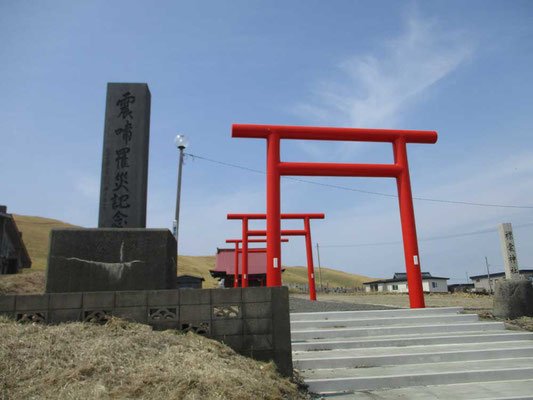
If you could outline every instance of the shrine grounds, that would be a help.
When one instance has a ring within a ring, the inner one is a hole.
[[[407,294],[381,293],[379,294],[355,292],[357,293],[318,293],[316,298],[320,301],[345,303],[353,305],[367,305],[382,306],[396,308],[409,308],[409,298]],[[436,294],[425,294],[425,299],[426,307],[462,307],[466,310],[479,311],[488,311],[492,310],[492,296],[466,293],[446,294]],[[308,298],[308,294],[291,293],[291,297],[304,299]]]

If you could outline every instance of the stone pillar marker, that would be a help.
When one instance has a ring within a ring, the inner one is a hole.
[[[147,83],[108,83],[106,104],[99,216],[98,228],[86,229],[55,229],[51,231],[45,293],[62,293],[92,291],[119,291],[172,289],[176,288],[177,268],[177,249],[176,240],[168,229],[146,229],[147,186],[151,95]]]
[[[100,198],[99,217],[98,228],[146,228],[146,213],[149,143],[149,138],[151,95],[147,83],[108,83],[107,91],[102,166]]]
[[[519,269],[517,259],[516,251],[511,223],[503,223],[499,225],[499,230],[502,252],[505,268],[505,274],[507,280],[520,279]]]

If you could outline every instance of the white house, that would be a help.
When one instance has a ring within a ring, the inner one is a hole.
[[[408,293],[407,274],[405,273],[395,273],[392,279],[368,282],[362,283],[366,292],[383,292],[404,293]],[[422,281],[423,291],[429,293],[447,293],[448,289],[447,280],[450,278],[440,277],[434,277],[428,272],[422,272]]]
[[[474,291],[479,292],[487,292],[494,291],[495,286],[496,282],[500,281],[505,279],[505,272],[499,272],[495,273],[490,273],[490,286],[487,274],[472,276],[470,278],[474,284]],[[521,269],[519,272],[520,275],[525,278],[533,281],[533,269]]]

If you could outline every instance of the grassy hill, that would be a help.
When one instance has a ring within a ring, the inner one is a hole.
[[[362,287],[363,282],[371,281],[373,279],[365,276],[354,274],[327,268],[321,268],[322,282],[323,287],[329,286],[330,288],[337,287],[352,289],[355,287]],[[308,276],[307,267],[296,266],[294,267],[285,267],[286,269],[282,276],[283,282],[286,283],[308,284]],[[318,289],[320,282],[320,274],[319,269],[315,266],[315,283]]]
[[[56,228],[79,228],[78,226],[72,225],[58,220],[39,217],[27,216],[13,214],[16,223],[23,236],[23,240],[31,257],[32,263],[32,270],[45,270],[47,263],[48,250],[49,242],[49,234],[51,229]]]
[[[57,220],[39,217],[18,215],[13,214],[16,222],[23,234],[23,238],[32,260],[32,268],[24,272],[40,271],[38,280],[42,280],[44,286],[44,276],[42,272],[46,268],[49,242],[49,233],[52,228],[78,228],[80,227]],[[216,287],[217,281],[210,276],[209,269],[215,268],[215,256],[178,256],[178,275],[188,274],[205,278],[204,287]],[[360,285],[364,282],[373,279],[367,277],[326,268],[322,268],[322,280],[323,286],[353,288]],[[307,284],[307,267],[287,267],[283,275],[283,283]],[[2,277],[5,284],[9,283],[13,287],[20,288],[23,283],[20,277]],[[31,288],[34,292],[40,284],[33,279]],[[315,276],[317,287],[319,283],[319,270],[315,267]]]

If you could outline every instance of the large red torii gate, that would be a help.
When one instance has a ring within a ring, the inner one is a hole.
[[[281,272],[277,266],[281,264],[280,236],[281,232],[280,214],[280,179],[281,175],[307,176],[385,177],[396,178],[398,193],[409,295],[411,308],[425,308],[420,265],[406,147],[406,143],[437,143],[437,132],[430,131],[343,128],[260,125],[249,125],[233,124],[232,129],[232,137],[249,138],[261,138],[267,141],[267,286],[281,286]],[[280,139],[344,141],[388,142],[393,144],[394,164],[355,164],[280,162]]]
[[[306,243],[306,250],[308,269],[309,292],[311,300],[316,300],[316,291],[314,275],[314,269],[312,251],[310,223],[310,219],[325,219],[324,213],[289,213],[280,215],[280,219],[302,219],[304,222],[304,230],[281,230],[278,239],[282,236],[304,236]],[[242,270],[244,275],[242,281],[242,287],[248,287],[247,275],[248,259],[247,255],[248,247],[248,242],[254,239],[248,239],[248,236],[267,236],[267,286],[273,286],[268,284],[269,269],[268,258],[268,241],[267,230],[254,230],[250,231],[248,228],[248,221],[252,219],[258,220],[261,219],[267,219],[267,214],[228,214],[227,219],[242,219],[242,225],[243,236],[242,247]],[[272,266],[279,271],[281,286],[281,263]]]
[[[234,281],[234,286],[235,288],[239,286],[238,281],[238,254],[244,251],[238,246],[242,243],[243,239],[227,239],[226,243],[235,243],[235,258]],[[267,239],[248,239],[248,243],[265,243]],[[248,252],[266,252],[266,248],[261,248],[257,249],[255,248],[253,249],[248,249]],[[280,242],[288,242],[289,239],[282,238]],[[242,283],[242,277],[241,280]],[[242,254],[241,257],[242,259]]]

